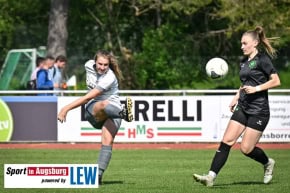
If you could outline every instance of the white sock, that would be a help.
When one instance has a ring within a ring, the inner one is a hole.
[[[216,174],[216,173],[212,171],[208,171],[210,172],[207,174],[211,176],[215,179],[217,175]]]

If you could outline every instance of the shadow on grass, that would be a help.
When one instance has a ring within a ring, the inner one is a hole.
[[[263,182],[259,181],[254,182],[252,181],[245,181],[247,182],[243,181],[245,182],[235,182],[230,184],[233,185],[258,185],[265,184]]]
[[[224,188],[228,186],[239,185],[237,186],[243,185],[247,186],[251,185],[255,185],[259,186],[262,185],[266,185],[262,182],[258,181],[254,182],[256,181],[244,181],[242,182],[236,182],[224,184],[219,184],[219,183],[214,185],[214,187],[219,188]]]
[[[124,184],[124,182],[122,181],[104,181],[103,180],[102,185],[109,185],[120,184]]]

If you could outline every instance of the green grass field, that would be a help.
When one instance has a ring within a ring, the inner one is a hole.
[[[54,164],[88,164],[95,163],[98,155],[98,150],[62,150],[58,149],[52,150],[18,149],[0,149],[0,162],[2,166],[0,170],[1,179],[0,184],[0,192],[17,193],[22,193],[26,192],[33,193],[37,192],[42,193],[51,193],[55,192],[60,193],[94,192],[103,193],[180,193],[195,192],[199,193],[208,192],[222,193],[269,192],[277,192],[281,193],[290,191],[290,185],[289,181],[290,177],[290,150],[266,150],[266,153],[276,160],[276,166],[272,183],[267,185],[263,185],[263,170],[262,166],[246,157],[237,150],[232,150],[227,163],[221,171],[215,182],[215,186],[210,188],[202,186],[202,185],[193,181],[191,173],[195,172],[200,174],[207,173],[214,151],[215,150],[114,150],[112,159],[108,169],[105,174],[103,179],[104,183],[99,189],[4,189],[3,174],[3,164],[23,164],[27,163]]]

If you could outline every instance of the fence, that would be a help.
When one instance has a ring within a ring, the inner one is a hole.
[[[130,123],[123,121],[116,137],[116,142],[215,142],[220,141],[231,114],[228,109],[228,105],[232,99],[237,90],[121,90],[120,93],[122,102],[128,96],[132,97],[134,104],[134,121]],[[0,90],[0,141],[47,141],[70,142],[100,142],[101,131],[93,128],[87,121],[83,119],[83,108],[78,108],[70,111],[67,117],[67,122],[63,124],[57,122],[57,113],[61,107],[76,99],[88,91],[82,90],[48,91],[52,93],[58,94],[58,96],[34,96],[38,93],[48,92],[46,91],[6,91]],[[262,142],[290,142],[290,89],[273,89],[269,91],[269,96],[271,115],[270,121],[261,139]]]

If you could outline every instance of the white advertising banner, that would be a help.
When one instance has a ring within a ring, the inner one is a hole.
[[[232,113],[229,110],[228,106],[233,97],[230,95],[214,95],[212,96],[132,96],[133,103],[134,121],[129,123],[123,120],[120,128],[115,140],[117,142],[216,142],[220,141],[225,130]],[[271,115],[270,121],[261,139],[261,142],[290,142],[290,98],[287,96],[278,96],[272,95],[268,97],[270,98]],[[58,123],[58,141],[65,142],[101,142],[101,130],[95,129],[83,118],[83,108],[76,108],[68,113],[66,123]],[[78,98],[76,97],[58,97],[58,110],[65,105]],[[124,96],[122,99],[125,100]]]
[[[98,175],[98,164],[4,164],[4,188],[99,188]]]

